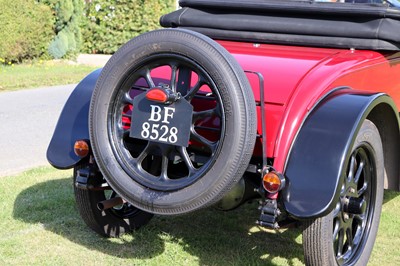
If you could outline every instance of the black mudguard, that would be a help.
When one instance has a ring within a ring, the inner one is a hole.
[[[92,94],[97,80],[102,70],[100,69],[94,71],[82,80],[73,91],[67,101],[61,113],[52,138],[47,151],[47,159],[52,166],[61,169],[67,169],[72,167],[82,159],[74,153],[73,148],[75,141],[84,139],[89,140],[88,118],[89,114],[89,108]]]
[[[285,209],[292,216],[298,219],[316,218],[327,214],[332,210],[339,198],[341,184],[346,171],[351,149],[358,131],[370,112],[378,105],[383,103],[395,108],[392,99],[384,94],[372,94],[359,92],[345,88],[334,91],[317,104],[306,119],[297,136],[288,158],[285,173],[288,184],[281,194]]]

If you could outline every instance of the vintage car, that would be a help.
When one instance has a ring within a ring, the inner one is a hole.
[[[180,9],[161,17],[160,22],[164,28],[143,34],[131,40],[115,53],[103,69],[95,71],[82,80],[72,93],[61,114],[47,153],[48,160],[54,167],[62,169],[73,168],[76,202],[82,218],[91,229],[104,236],[116,237],[146,224],[155,215],[179,215],[212,205],[221,210],[231,210],[251,199],[260,199],[258,225],[276,229],[300,222],[303,227],[304,262],[308,265],[366,265],[378,231],[384,189],[399,190],[399,160],[400,152],[399,125],[400,83],[400,1],[382,1],[190,0],[180,0]]]

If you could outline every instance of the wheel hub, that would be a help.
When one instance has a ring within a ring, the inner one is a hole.
[[[344,212],[351,214],[364,214],[366,210],[367,204],[364,198],[361,198],[351,197],[347,199],[345,205],[344,203],[343,208]]]

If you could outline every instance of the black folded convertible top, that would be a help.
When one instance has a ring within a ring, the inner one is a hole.
[[[297,45],[324,47],[349,48],[381,50],[400,50],[400,10],[380,4],[370,4],[328,3],[309,1],[259,0],[233,1],[219,0],[181,0],[180,4],[183,8],[162,17],[159,21],[163,27],[178,27],[190,29],[207,35],[214,39]]]

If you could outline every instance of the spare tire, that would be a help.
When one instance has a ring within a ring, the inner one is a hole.
[[[256,110],[254,97],[245,73],[230,53],[215,41],[198,33],[181,29],[164,29],[145,33],[131,40],[114,54],[104,68],[97,82],[91,101],[89,118],[91,143],[96,161],[110,186],[123,198],[138,208],[152,213],[163,214],[182,214],[212,204],[218,200],[239,181],[247,167],[253,152],[256,134]],[[154,102],[146,98],[149,89],[158,89],[173,95],[172,101]],[[161,112],[164,107],[169,110]]]

